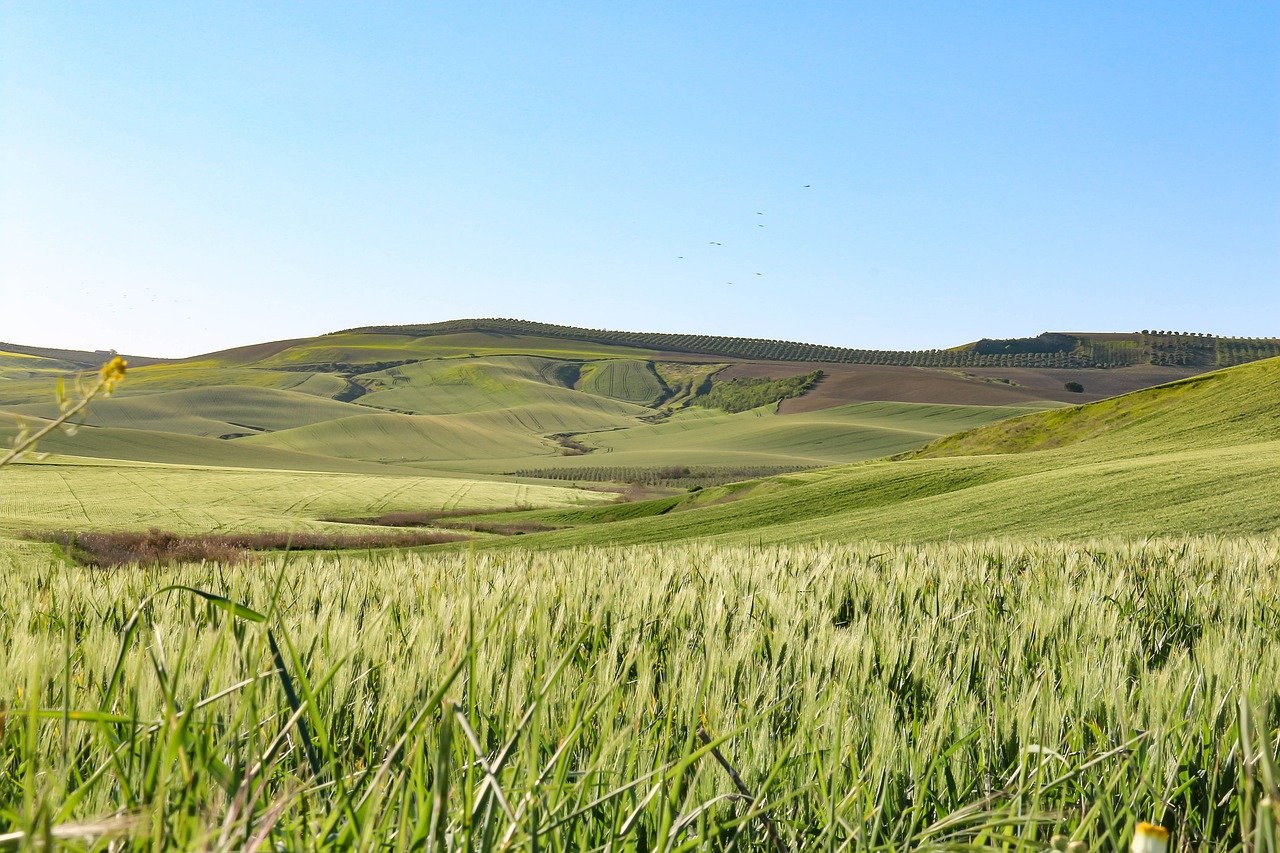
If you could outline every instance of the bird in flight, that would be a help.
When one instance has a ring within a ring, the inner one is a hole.
[[[714,241],[710,241],[710,245],[722,246],[723,244],[719,242]]]
[[[808,184],[807,184],[803,186],[805,187],[803,188],[809,188],[812,186]]]

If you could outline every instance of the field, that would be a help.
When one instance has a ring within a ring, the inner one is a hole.
[[[118,395],[93,402],[79,429],[41,442],[49,457],[0,467],[0,848],[60,845],[72,849],[1028,850],[1123,850],[1139,819],[1171,828],[1175,850],[1275,851],[1280,712],[1280,358],[1209,372],[1154,363],[1107,370],[830,365],[807,394],[735,413],[715,408],[713,390],[765,389],[816,370],[812,362],[681,360],[625,342],[453,329],[421,337],[374,330],[262,345],[130,370]],[[266,545],[205,561],[156,565],[155,548],[141,565],[89,569],[74,537],[116,532],[154,540],[251,534]],[[76,353],[16,351],[0,361],[0,432],[57,417],[49,386]],[[1095,395],[1132,392],[1068,407],[1054,377],[1086,375]],[[382,536],[437,543],[408,549],[379,547]]]
[[[532,536],[523,546],[561,547],[586,544],[635,544],[697,538],[729,544],[820,541],[929,541],[996,536],[1084,539],[1103,534],[1143,536],[1189,533],[1261,534],[1280,529],[1280,417],[1280,360],[1274,359],[1201,376],[1080,407],[1052,409],[959,432],[897,458],[785,475],[625,505],[525,513],[524,517],[568,529]]]
[[[9,651],[0,667],[0,694],[9,697],[0,763],[0,816],[13,834],[136,838],[147,847],[213,848],[670,849],[1044,850],[1058,833],[1085,842],[1089,850],[1120,850],[1139,818],[1172,828],[1180,850],[1271,850],[1265,795],[1275,796],[1273,720],[1280,703],[1280,659],[1273,650],[1280,623],[1280,541],[1273,536],[1042,544],[987,543],[917,546],[678,547],[446,556],[299,557],[213,572],[204,567],[93,573],[32,559],[10,564],[0,610]],[[209,600],[173,584],[227,597]]]

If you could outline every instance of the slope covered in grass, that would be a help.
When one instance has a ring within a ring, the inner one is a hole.
[[[554,404],[458,415],[366,414],[278,432],[236,440],[237,445],[283,448],[296,451],[383,462],[415,462],[527,458],[555,455],[559,452],[557,443],[543,436],[569,431],[577,422],[574,412]]]
[[[375,463],[337,457],[319,452],[297,451],[288,448],[254,447],[216,438],[163,431],[104,427],[82,427],[73,434],[55,430],[38,444],[40,452],[87,458],[187,465],[331,472],[385,473],[388,468]],[[0,446],[7,445],[21,427],[38,428],[42,422],[0,412]]]
[[[586,430],[624,425],[636,417],[650,413],[642,406],[575,391],[572,386],[580,374],[579,362],[530,356],[496,356],[488,358],[440,359],[398,366],[358,376],[359,382],[369,390],[359,400],[361,405],[426,414],[462,414],[529,406],[559,406],[566,409],[565,418],[577,424],[573,429]]]
[[[0,493],[0,540],[27,530],[144,530],[153,526],[186,533],[339,529],[318,520],[329,517],[464,507],[551,506],[600,500],[604,497],[566,488],[471,479],[378,474],[345,474],[179,467],[139,464],[102,463],[98,464],[23,464],[6,466],[1,474],[4,486]]]
[[[922,449],[915,455],[929,457],[1028,452],[1089,442],[1088,453],[1150,452],[1163,447],[1221,446],[1280,438],[1280,359],[1271,359],[1201,375],[1087,405],[1049,411],[951,436]]]
[[[231,386],[293,390],[330,397],[347,387],[348,383],[338,376],[318,374],[304,371],[288,371],[224,365],[207,361],[185,363],[168,363],[129,368],[126,380],[117,390],[116,396],[125,397],[169,391]],[[68,393],[74,389],[74,375],[56,371],[29,378],[0,383],[0,406],[47,403],[54,398],[54,379],[60,375],[66,375]]]
[[[0,382],[37,378],[64,373],[73,372],[78,369],[75,364],[65,361],[21,352],[9,351],[0,346]]]
[[[198,388],[149,394],[123,395],[97,400],[78,421],[87,425],[163,431],[211,437],[286,429],[363,413],[360,407],[299,392],[249,386],[207,386]],[[24,416],[51,418],[57,415],[56,403],[11,406],[7,411]]]
[[[911,540],[1005,536],[1083,537],[1106,534],[1257,533],[1280,529],[1280,362],[1271,360],[1082,407],[1066,413],[1048,412],[982,427],[959,439],[945,439],[913,458],[864,464],[778,478],[747,488],[713,490],[690,497],[653,501],[628,507],[627,520],[600,524],[612,518],[600,510],[542,515],[549,522],[579,525],[576,529],[530,537],[545,546],[607,542],[634,543],[709,536],[726,541]],[[1018,437],[1035,434],[1065,415],[1065,423],[1078,428],[1076,440],[1038,450],[1025,448]],[[980,455],[960,456],[939,454],[961,441],[984,452]]]
[[[600,449],[589,456],[562,460],[558,464],[569,466],[598,464],[619,465],[657,465],[690,464],[699,460],[736,465],[805,465],[838,464],[897,453],[954,431],[1019,414],[1028,410],[1010,407],[953,406],[889,403],[868,403],[792,415],[778,415],[771,406],[734,414],[699,408],[682,411],[665,422],[581,436],[583,443]]]
[[[612,359],[592,362],[583,366],[577,388],[587,393],[625,401],[644,406],[653,405],[665,395],[667,390],[649,362],[629,359]]]

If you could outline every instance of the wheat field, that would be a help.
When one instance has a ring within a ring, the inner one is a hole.
[[[0,696],[15,697],[0,719],[0,837],[12,846],[48,839],[78,849],[155,848],[681,850],[709,847],[748,850],[1041,850],[1070,838],[1093,850],[1120,850],[1140,819],[1172,828],[1174,850],[1274,850],[1275,736],[1280,709],[1280,538],[1270,537],[907,545],[679,546],[537,552],[276,556],[243,567],[205,565],[99,572],[27,556],[10,558],[0,596],[0,631],[9,641],[0,666]]]

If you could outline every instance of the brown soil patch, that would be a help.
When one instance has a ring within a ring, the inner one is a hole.
[[[887,401],[963,405],[1019,405],[1047,401],[1079,404],[1127,393],[1204,372],[1200,368],[1147,366],[1106,369],[965,368],[922,368],[895,366],[786,362],[756,362],[734,364],[719,374],[720,378],[783,378],[822,369],[825,376],[804,396],[783,401],[778,408],[781,414],[801,413],[855,403]],[[1068,392],[1063,385],[1068,382],[1079,382],[1086,390],[1082,393]]]

